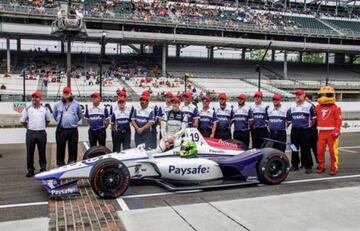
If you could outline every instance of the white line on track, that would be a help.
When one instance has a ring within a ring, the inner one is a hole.
[[[281,184],[293,184],[298,183],[311,182],[322,181],[335,180],[342,179],[355,178],[359,178],[360,176],[360,174],[355,175],[339,176],[328,177],[320,178],[305,179],[301,180],[286,181]]]
[[[4,205],[0,205],[0,209],[7,208],[21,207],[34,206],[42,205],[46,205],[48,204],[47,200],[46,202],[40,202],[26,203],[12,204]]]
[[[83,144],[84,145],[86,150],[88,150],[90,148],[88,143],[84,141]]]
[[[152,197],[159,196],[170,195],[179,194],[194,193],[198,192],[202,192],[204,190],[183,190],[185,191],[169,192],[164,192],[154,193],[144,194],[132,195],[122,196],[123,199],[134,198]]]
[[[122,197],[118,198],[116,200],[120,207],[122,211],[126,211],[130,210],[126,203]]]
[[[343,148],[339,148],[340,151],[351,153],[356,153],[358,152],[350,150]]]

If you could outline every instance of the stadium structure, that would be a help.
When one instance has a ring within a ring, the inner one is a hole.
[[[358,2],[345,0],[313,1],[206,1],[202,0],[184,1],[101,1],[91,0],[67,1],[45,0],[40,1],[14,0],[2,0],[0,4],[0,35],[2,39],[0,92],[1,100],[26,100],[33,91],[40,90],[47,100],[54,100],[60,97],[60,89],[66,85],[71,85],[79,99],[87,99],[92,91],[100,90],[106,100],[113,100],[116,90],[125,88],[130,94],[130,98],[136,99],[143,90],[151,89],[153,97],[161,98],[162,93],[169,91],[176,93],[184,91],[184,73],[191,73],[188,87],[195,88],[200,92],[216,95],[220,92],[226,92],[234,99],[241,91],[251,97],[258,88],[261,77],[261,89],[266,97],[270,97],[275,91],[281,93],[287,101],[294,98],[293,91],[298,88],[304,88],[310,93],[316,93],[320,86],[328,83],[337,89],[337,98],[341,101],[351,101],[360,99],[359,89],[360,68],[357,64],[360,51],[360,27]],[[79,29],[74,31],[63,33],[62,29],[72,27]],[[25,41],[32,43],[32,49],[26,47]],[[80,20],[78,25],[76,21],[69,21],[69,17]],[[255,56],[265,56],[264,62]],[[196,48],[200,47],[203,51],[197,53]],[[63,16],[67,21],[60,21]]]

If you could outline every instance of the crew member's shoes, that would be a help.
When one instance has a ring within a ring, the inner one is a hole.
[[[335,171],[331,170],[329,174],[330,176],[334,176],[338,173]]]
[[[299,169],[299,167],[295,167],[293,165],[290,169],[290,171],[298,171]]]
[[[47,171],[46,168],[41,168],[39,172],[41,173]]]
[[[29,170],[26,175],[26,177],[33,177],[34,175],[34,170]]]
[[[321,168],[318,166],[316,170],[317,173],[320,174],[325,172],[325,168]]]
[[[321,170],[321,167],[318,165],[317,164],[316,170]]]
[[[312,173],[312,169],[311,168],[307,168],[306,170],[305,168],[305,173],[308,174]]]

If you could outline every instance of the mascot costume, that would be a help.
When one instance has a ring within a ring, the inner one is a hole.
[[[337,172],[338,166],[338,150],[339,138],[342,122],[342,116],[341,109],[335,104],[336,100],[334,88],[329,86],[321,87],[318,93],[318,105],[316,106],[317,122],[318,129],[319,133],[317,147],[317,154],[319,162],[317,169],[317,173],[323,173],[325,170],[325,155],[326,147],[327,145],[329,150],[331,159],[330,168],[330,175],[334,176]]]

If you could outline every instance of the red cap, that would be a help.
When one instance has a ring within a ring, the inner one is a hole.
[[[246,100],[247,98],[248,97],[244,94],[240,94],[238,97],[238,99]]]
[[[41,98],[42,94],[40,92],[36,91],[37,92],[32,93],[32,97],[34,97]]]
[[[127,95],[126,91],[120,90],[122,91],[118,91],[118,93],[117,93],[119,97],[127,97]]]
[[[142,94],[142,96],[150,96],[150,92],[148,91],[143,91]]]
[[[119,97],[117,101],[118,103],[122,103],[126,102],[126,99],[123,97]]]
[[[301,89],[297,89],[295,92],[296,95],[301,95],[305,94],[305,91]]]
[[[263,93],[261,91],[257,91],[254,95],[254,97],[263,97]]]
[[[192,98],[192,93],[190,92],[184,92],[183,95],[183,97],[188,98]]]
[[[279,93],[275,93],[272,98],[274,100],[281,100],[282,98],[282,97]]]
[[[139,99],[141,101],[146,100],[144,101],[149,101],[149,97],[145,95],[141,95]]]
[[[170,92],[167,92],[165,95],[165,97],[168,97],[171,98],[175,96]]]
[[[98,92],[94,92],[91,94],[91,98],[96,97],[100,97],[100,93]]]
[[[203,102],[205,100],[209,102],[211,101],[210,97],[206,96],[203,96],[202,99]]]
[[[218,96],[219,99],[227,99],[227,97],[225,93],[220,93]]]
[[[172,103],[181,103],[181,100],[177,97],[173,97],[171,100]]]
[[[72,93],[72,91],[70,87],[64,87],[63,89],[63,93],[68,94]]]

